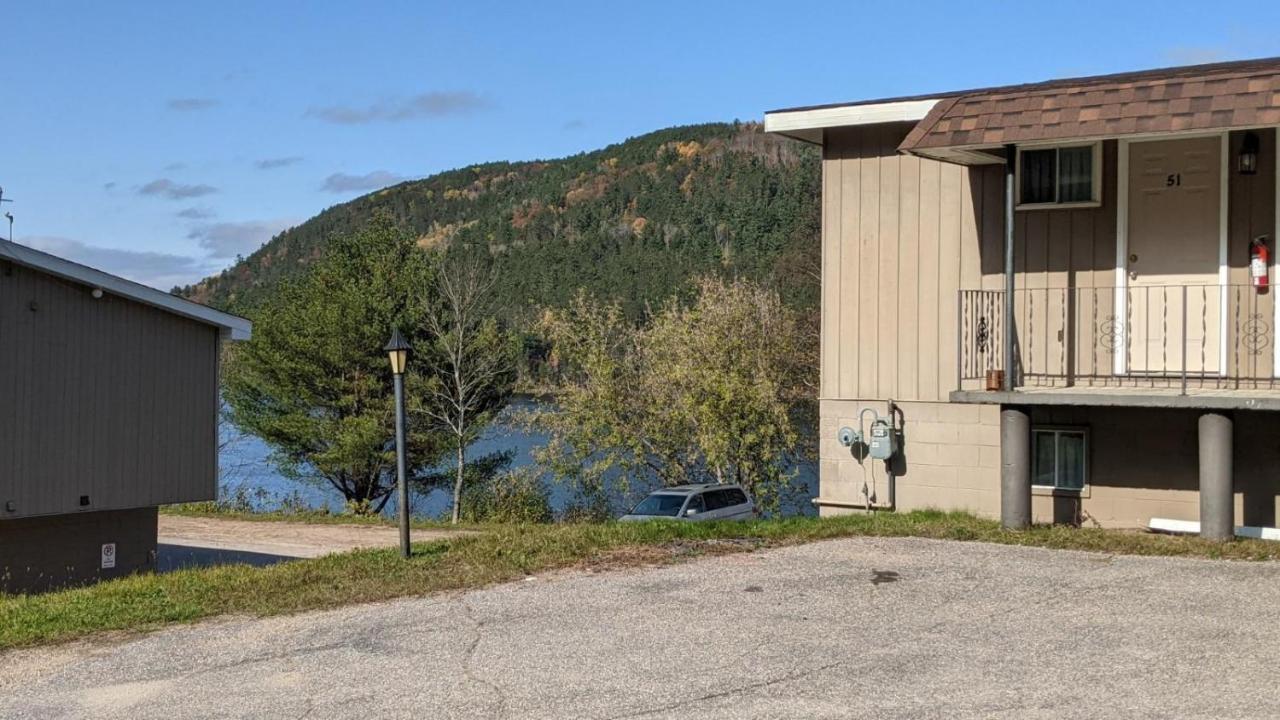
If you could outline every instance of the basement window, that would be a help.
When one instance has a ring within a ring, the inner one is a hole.
[[[1071,492],[1082,492],[1087,484],[1087,431],[1083,428],[1032,428],[1032,482],[1033,486]]]
[[[1101,167],[1101,142],[1081,145],[1017,148],[1016,184],[1018,189],[1017,207],[1021,210],[1032,209],[1049,209],[1069,207],[1095,207],[1100,205]]]

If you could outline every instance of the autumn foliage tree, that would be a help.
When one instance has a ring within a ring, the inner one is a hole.
[[[619,306],[580,295],[565,310],[547,312],[541,324],[561,371],[556,403],[531,419],[551,437],[537,458],[561,479],[577,484],[586,497],[603,504],[611,483],[627,484],[636,479],[668,485],[705,481],[742,483],[766,510],[774,507],[794,476],[795,459],[806,452],[802,429],[804,413],[812,408],[809,336],[797,313],[786,306],[776,291],[751,281],[699,278],[692,303],[670,302],[639,325],[628,321]]]

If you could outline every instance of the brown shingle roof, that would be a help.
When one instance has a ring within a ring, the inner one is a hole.
[[[1235,127],[1280,125],[1280,58],[1164,69],[971,91],[944,97],[899,145],[899,151],[985,147],[1044,140],[1063,140],[1157,132],[1225,129]]]

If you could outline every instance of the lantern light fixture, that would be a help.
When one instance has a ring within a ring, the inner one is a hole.
[[[1253,175],[1257,173],[1260,148],[1260,141],[1257,134],[1251,131],[1245,133],[1238,157],[1238,172],[1242,175]]]
[[[407,363],[410,347],[401,334],[396,328],[384,349],[388,354],[393,374],[400,375],[404,373]]]

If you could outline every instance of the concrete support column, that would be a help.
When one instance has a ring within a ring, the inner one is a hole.
[[[1025,529],[1031,525],[1031,423],[1029,414],[1026,409],[1013,407],[1002,407],[1001,414],[1001,519],[1003,527],[1010,529]]]
[[[1199,467],[1199,489],[1201,537],[1214,540],[1228,540],[1234,537],[1233,456],[1233,421],[1228,415],[1209,412],[1200,416],[1198,423]]]

